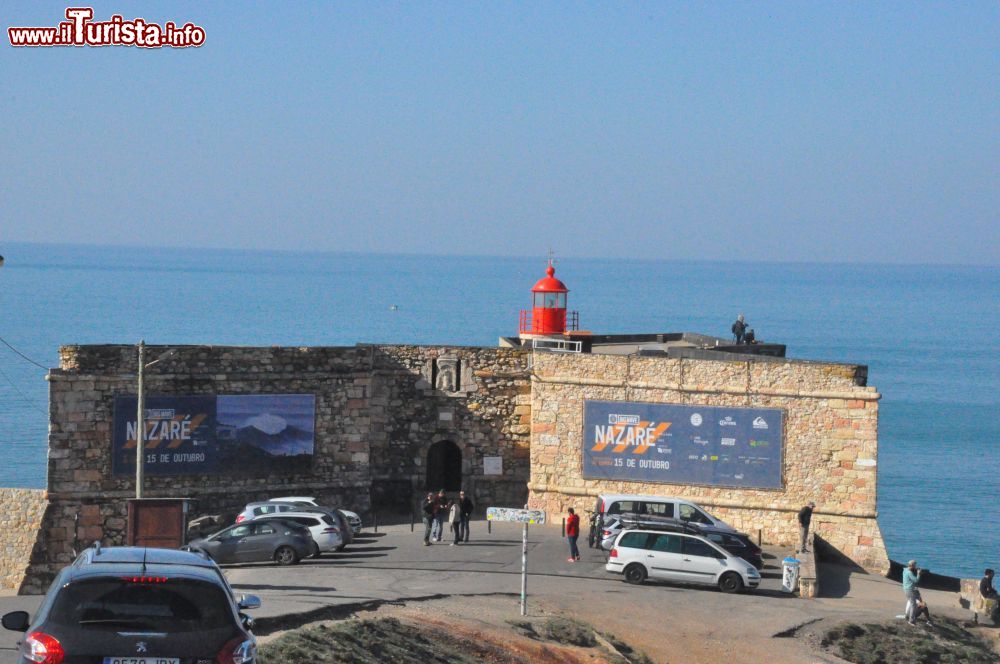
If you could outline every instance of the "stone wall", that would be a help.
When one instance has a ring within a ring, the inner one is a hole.
[[[426,458],[432,443],[451,440],[462,452],[462,481],[481,508],[494,504],[523,504],[527,497],[529,412],[516,404],[517,395],[528,397],[527,352],[511,349],[363,345],[327,348],[181,346],[146,372],[146,395],[315,394],[315,449],[311,469],[280,474],[272,472],[166,477],[146,474],[143,497],[191,497],[191,515],[238,513],[247,502],[277,495],[314,495],[324,504],[346,507],[371,517],[373,498],[378,509],[409,512],[425,488]],[[135,497],[134,477],[113,476],[111,450],[115,396],[135,394],[136,349],[132,346],[68,346],[61,349],[61,368],[50,371],[50,418],[48,480],[50,504],[41,535],[46,546],[36,548],[21,592],[44,592],[56,572],[96,539],[108,545],[125,543],[127,499]],[[502,456],[504,475],[487,477],[483,472],[483,456]],[[148,347],[147,359],[164,355],[166,347]]]
[[[40,533],[47,502],[44,491],[40,490],[0,488],[0,502],[3,506],[0,516],[0,530],[3,534],[3,546],[0,555],[0,589],[9,590],[19,589],[26,570],[28,561]]]
[[[765,542],[792,546],[797,536],[796,512],[810,499],[818,503],[813,520],[815,530],[834,547],[869,570],[887,571],[888,558],[876,519],[876,485],[878,398],[875,388],[864,386],[864,367],[829,363],[741,358],[706,360],[536,353],[533,367],[530,505],[557,515],[569,507],[593,509],[593,497],[603,492],[681,496],[698,503],[744,532],[762,532]],[[588,399],[777,408],[784,410],[784,489],[762,490],[585,479],[582,472],[583,400]]]

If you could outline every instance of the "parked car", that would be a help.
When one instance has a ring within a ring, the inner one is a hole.
[[[598,495],[595,511],[605,515],[605,520],[618,514],[627,513],[677,519],[706,526],[711,526],[720,531],[736,532],[735,528],[708,513],[705,509],[690,501],[682,498],[645,495],[615,494]]]
[[[338,520],[332,515],[326,512],[305,512],[291,511],[278,514],[266,514],[252,519],[253,523],[275,520],[296,523],[308,528],[314,541],[317,545],[317,555],[326,552],[342,550],[343,546],[342,530]]]
[[[281,565],[290,565],[315,554],[319,549],[313,540],[311,532],[307,527],[285,520],[275,519],[263,521],[253,521],[236,524],[206,538],[195,540],[189,543],[186,548],[193,551],[202,551],[219,564],[273,561]]]
[[[724,592],[738,592],[746,588],[756,588],[760,582],[760,574],[754,566],[701,536],[691,534],[661,530],[623,530],[611,550],[606,566],[607,571],[623,574],[628,583],[641,584],[648,578],[675,582],[717,586]]]
[[[664,518],[626,513],[609,516],[602,532],[602,548],[608,552],[612,549],[622,529],[658,529],[674,532],[683,532],[703,536],[731,553],[748,561],[759,570],[763,569],[762,551],[746,534],[719,529],[713,526],[670,518]]]
[[[292,503],[306,507],[325,507],[318,503],[314,497],[304,496],[289,496],[270,499],[270,502],[283,502]],[[353,534],[359,534],[362,529],[362,521],[360,516],[356,513],[352,511],[340,508],[335,508],[339,511],[346,517],[351,527]],[[326,507],[325,509],[334,509]]]
[[[312,502],[301,501],[296,502],[273,499],[268,501],[260,501],[247,504],[244,510],[236,518],[236,524],[266,514],[277,514],[292,511],[312,511],[316,510],[329,512],[340,522],[345,547],[353,542],[355,532],[360,531],[361,521],[358,515],[349,511],[317,506]]]
[[[192,662],[231,662],[235,664],[257,664],[257,643],[252,631],[252,619],[240,612],[261,606],[258,597],[244,594],[237,600],[217,565],[203,556],[184,551],[138,547],[102,547],[98,545],[81,553],[74,562],[56,576],[33,621],[25,611],[9,612],[1,618],[4,628],[26,633],[19,644],[20,662],[53,664],[65,662],[122,662],[141,664]]]

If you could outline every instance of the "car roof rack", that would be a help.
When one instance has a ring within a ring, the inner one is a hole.
[[[685,533],[699,535],[704,535],[704,531],[696,525],[680,520],[664,517],[654,517],[639,515],[632,515],[624,512],[619,518],[623,529],[642,530],[670,530]]]

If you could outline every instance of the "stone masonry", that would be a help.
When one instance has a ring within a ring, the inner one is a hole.
[[[0,489],[0,502],[5,507],[0,513],[0,532],[3,532],[3,546],[0,552],[0,589],[17,591],[23,578],[42,523],[47,503],[44,491],[28,489]]]
[[[888,571],[888,557],[876,519],[876,472],[879,393],[864,384],[864,367],[829,363],[732,357],[715,360],[535,353],[533,367],[530,505],[556,515],[570,507],[593,509],[594,497],[601,493],[651,494],[684,497],[701,505],[742,531],[755,534],[760,530],[766,543],[793,545],[797,536],[796,512],[810,499],[818,503],[812,520],[814,531],[840,552],[869,570]],[[583,400],[587,399],[778,408],[785,412],[783,490],[757,490],[584,479],[582,471]]]
[[[237,513],[248,502],[278,495],[314,495],[323,503],[355,510],[371,517],[373,509],[410,513],[424,488],[429,446],[442,440],[456,444],[462,455],[462,482],[482,509],[491,504],[523,504],[526,499],[530,414],[515,400],[530,393],[526,352],[514,349],[359,345],[354,347],[319,348],[183,346],[146,373],[147,396],[243,394],[314,394],[316,399],[315,448],[311,470],[297,474],[266,473],[234,475],[158,477],[146,475],[144,497],[184,497],[192,499],[191,515]],[[61,367],[50,372],[50,419],[48,485],[49,505],[21,592],[43,592],[61,567],[69,563],[80,549],[99,539],[106,545],[125,543],[127,519],[126,500],[134,496],[134,477],[113,477],[110,459],[115,395],[135,395],[136,348],[132,346],[69,346],[61,349]],[[484,456],[502,457],[503,475],[483,475]],[[148,358],[163,356],[167,348],[149,347]]]

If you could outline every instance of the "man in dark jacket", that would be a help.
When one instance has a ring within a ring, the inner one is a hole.
[[[798,512],[798,520],[800,532],[800,544],[798,552],[807,552],[807,542],[808,532],[815,503],[811,501]]]
[[[459,504],[461,512],[460,531],[460,536],[464,542],[469,542],[469,526],[471,515],[474,510],[474,504],[464,491],[460,491],[459,498]]]
[[[747,327],[743,314],[739,314],[737,319],[730,328],[734,336],[735,342],[737,345],[743,343],[745,334]]]
[[[437,503],[437,499],[433,493],[428,493],[421,507],[424,532],[423,542],[425,546],[430,546],[430,541],[431,533],[435,515]]]
[[[979,587],[980,593],[984,600],[992,601],[993,605],[990,617],[994,624],[1000,623],[1000,595],[999,597],[997,591],[993,586],[994,570],[989,568],[985,570],[984,577],[981,579]]]

